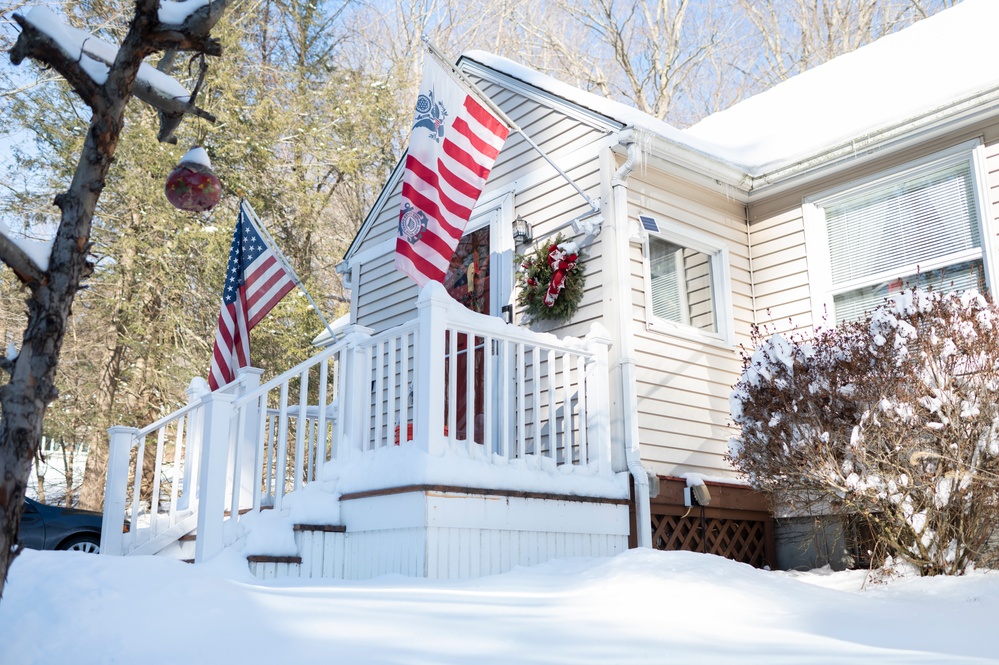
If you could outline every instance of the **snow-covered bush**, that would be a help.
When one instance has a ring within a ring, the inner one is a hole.
[[[982,561],[986,544],[999,516],[999,309],[975,291],[959,295],[909,290],[879,308],[864,321],[841,324],[807,338],[775,335],[766,339],[757,330],[755,351],[744,357],[744,371],[731,396],[732,418],[742,433],[731,441],[729,460],[758,488],[770,493],[778,502],[819,500],[827,510],[855,514],[868,521],[875,538],[887,553],[910,560],[924,574],[961,574],[971,564]]]

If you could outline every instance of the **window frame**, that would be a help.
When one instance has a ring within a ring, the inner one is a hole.
[[[988,289],[994,293],[995,283],[993,276],[994,256],[993,219],[991,214],[987,181],[986,158],[982,141],[974,139],[872,175],[805,198],[802,207],[811,304],[814,325],[832,327],[836,320],[834,297],[870,285],[943,268],[972,260],[981,260]],[[962,163],[969,163],[975,209],[978,215],[981,248],[949,253],[915,265],[904,265],[834,286],[832,282],[832,266],[824,208],[851,198],[862,196],[874,189],[917,178],[933,170]]]
[[[681,337],[693,341],[732,346],[734,341],[729,249],[724,242],[670,220],[664,220],[647,211],[641,215],[654,219],[660,231],[656,232],[643,229],[641,233],[646,329],[653,332]],[[651,241],[653,237],[706,255],[710,261],[711,285],[716,331],[710,331],[655,316],[653,310],[651,267]]]

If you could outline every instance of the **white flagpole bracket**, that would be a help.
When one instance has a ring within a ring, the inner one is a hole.
[[[494,103],[455,65],[450,62],[431,42],[425,34],[420,37],[431,55],[465,87],[467,92],[471,93],[498,116],[513,131],[519,133],[527,144],[531,147],[558,172],[561,177],[568,182],[587,203],[591,208],[590,212],[580,216],[573,220],[574,227],[578,219],[601,213],[599,201],[595,201],[588,196],[530,137]]]
[[[292,267],[249,203],[245,199],[241,199],[239,204],[245,211],[250,222],[258,232],[270,246],[282,263],[287,271],[291,274],[295,283],[301,290],[331,336],[331,340],[336,338],[329,323],[304,285],[302,281]]]

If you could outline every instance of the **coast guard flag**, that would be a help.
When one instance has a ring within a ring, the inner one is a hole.
[[[424,60],[423,79],[416,106],[414,124],[405,165],[395,262],[395,266],[422,286],[430,280],[442,282],[456,247],[498,154],[510,130],[508,126],[500,120],[446,71],[431,53]]]
[[[271,248],[264,242],[241,205],[232,241],[209,377],[209,387],[214,390],[232,381],[238,368],[250,365],[249,331],[295,286],[295,281]]]

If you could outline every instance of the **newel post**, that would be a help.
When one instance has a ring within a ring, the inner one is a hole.
[[[350,458],[355,453],[364,449],[363,437],[367,437],[365,416],[367,403],[371,399],[370,370],[368,362],[369,348],[367,343],[374,330],[358,325],[351,325],[343,338],[345,345],[342,355],[344,370],[341,374],[341,382],[338,392],[338,404],[337,419],[343,423],[343,438],[337,442],[336,456],[338,461],[343,462]]]
[[[108,429],[110,438],[101,539],[101,553],[119,556],[123,555],[123,533],[128,485],[130,450],[138,432],[136,428],[120,426],[114,426]]]
[[[601,324],[593,324],[585,339],[594,357],[589,364],[586,380],[587,414],[586,418],[587,440],[592,442],[589,448],[590,453],[588,463],[595,463],[601,472],[609,472],[611,468],[610,403],[609,384],[609,349],[612,339],[608,331]]]
[[[447,310],[450,299],[442,285],[436,282],[428,282],[421,290],[418,300],[418,358],[419,368],[417,386],[414,395],[414,438],[419,446],[429,453],[437,455],[443,452],[445,381],[445,343],[447,331]]]
[[[258,476],[262,461],[259,449],[259,412],[256,401],[249,402],[238,414],[238,430],[241,434],[236,446],[230,453],[230,457],[236,457],[227,468],[227,496],[231,496],[230,491],[234,484],[233,473],[238,473],[238,508],[248,508],[253,506],[255,489],[260,485]],[[260,386],[260,380],[264,370],[252,367],[244,367],[237,370],[237,379],[239,383],[238,396],[243,397],[252,393]]]
[[[200,563],[220,553],[223,548],[223,528],[225,504],[226,472],[228,458],[230,426],[235,395],[225,392],[214,392],[202,398],[203,410],[202,451],[198,482],[199,492],[198,517],[195,562]]]

